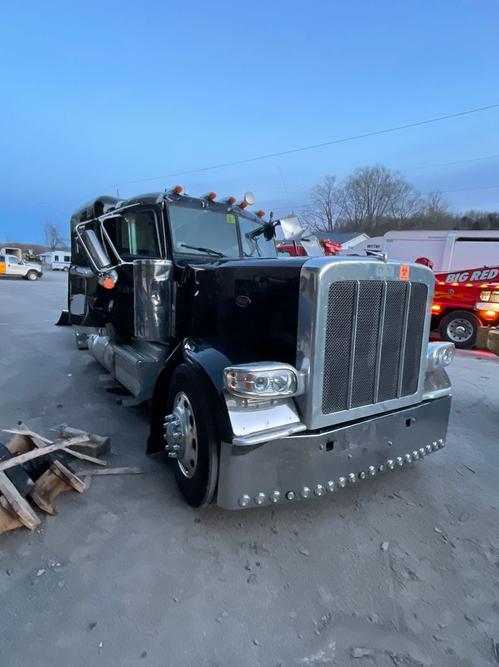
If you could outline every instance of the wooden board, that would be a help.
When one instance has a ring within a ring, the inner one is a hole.
[[[5,470],[32,460],[38,458],[45,456],[50,453],[66,448],[68,448],[73,444],[77,444],[86,438],[80,437],[56,442],[53,444],[27,452],[18,455],[9,460],[0,462],[0,472]],[[72,453],[70,449],[68,453]]]
[[[40,520],[31,507],[24,497],[23,498],[16,488],[8,478],[5,473],[0,472],[0,492],[12,511],[22,523],[23,525],[32,530],[40,524]]]
[[[32,490],[30,492],[30,496],[40,509],[52,515],[58,513],[55,504],[55,498],[61,493],[74,490],[81,493],[87,489],[86,484],[67,468],[58,461],[54,461],[49,469],[37,479]]]
[[[82,477],[87,476],[115,475],[138,474],[142,474],[145,472],[139,467],[135,467],[118,467],[112,468],[100,469],[78,470],[78,475]]]
[[[32,449],[34,444],[38,448],[43,448],[48,445],[54,444],[52,441],[32,431],[23,424],[17,429],[3,429],[7,433],[14,434],[14,438],[9,442],[8,447],[12,453],[23,453]],[[75,449],[70,449],[62,448],[64,452],[76,458],[102,466],[106,466],[107,462]],[[85,436],[86,438],[90,435],[80,430],[81,437]],[[103,449],[98,445],[94,445],[98,452]],[[80,442],[82,446],[86,445],[86,441]],[[76,443],[74,447],[80,447],[80,444]],[[69,439],[69,436],[60,436]]]

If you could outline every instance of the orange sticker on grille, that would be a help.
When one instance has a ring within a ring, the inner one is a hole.
[[[402,280],[409,280],[409,274],[410,270],[409,265],[401,265],[400,268],[399,274],[399,278]]]

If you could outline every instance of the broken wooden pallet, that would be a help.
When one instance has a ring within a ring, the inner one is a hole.
[[[91,441],[109,452],[109,441],[99,436],[81,431],[68,432],[60,435],[54,442],[33,431],[21,423],[18,428],[4,430],[13,436],[5,446],[0,443],[0,534],[9,530],[24,526],[32,530],[40,524],[40,520],[26,498],[31,500],[42,510],[50,514],[56,514],[55,498],[62,492],[75,491],[82,493],[88,486],[60,458],[63,454],[98,465],[106,465],[106,462],[71,448]],[[95,447],[92,451],[99,452]]]

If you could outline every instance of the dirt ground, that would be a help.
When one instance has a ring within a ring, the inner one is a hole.
[[[52,326],[65,302],[67,275],[48,272],[40,282],[0,281],[0,427],[11,427],[21,420],[50,437],[50,428],[62,422],[112,437],[113,454],[107,459],[111,465],[141,465],[145,475],[94,478],[86,494],[66,494],[58,499],[59,516],[45,518],[37,531],[18,530],[0,536],[0,666],[9,667],[39,666],[221,666],[228,667],[320,665],[476,667],[497,664],[493,642],[499,642],[499,384],[499,360],[488,353],[459,352],[451,371],[455,395],[447,447],[427,460],[319,500],[232,513],[214,507],[198,512],[186,506],[177,492],[170,467],[160,459],[149,459],[144,453],[149,418],[144,408],[124,408],[99,382],[100,369],[87,353],[76,350],[70,329]]]

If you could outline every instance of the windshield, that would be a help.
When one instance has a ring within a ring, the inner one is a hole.
[[[259,223],[241,217],[237,218],[235,214],[227,211],[218,211],[180,206],[169,206],[169,212],[173,243],[173,252],[178,253],[207,255],[217,257],[241,258],[237,224],[239,219],[244,257],[276,257],[275,245],[273,241],[265,241],[262,235],[253,240],[245,236],[250,232],[258,228]]]

